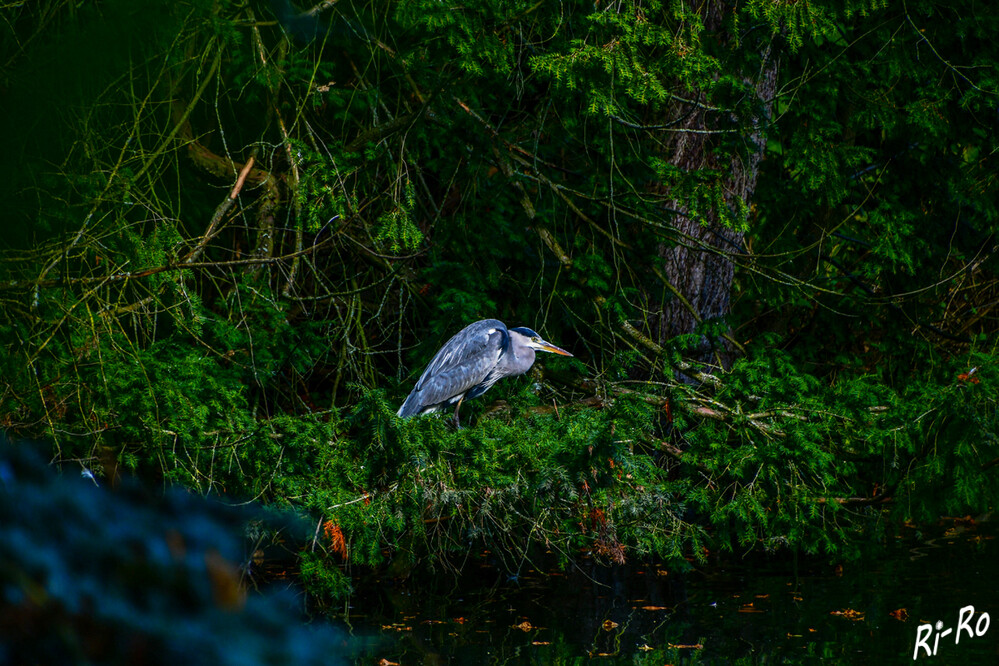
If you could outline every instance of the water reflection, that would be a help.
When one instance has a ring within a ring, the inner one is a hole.
[[[999,664],[999,627],[972,637],[974,626],[990,626],[980,615],[985,611],[999,623],[997,597],[999,564],[994,525],[983,526],[973,521],[948,520],[921,535],[913,531],[897,539],[885,555],[868,561],[837,566],[759,556],[679,574],[654,565],[605,568],[584,563],[570,572],[541,574],[531,568],[513,580],[485,563],[456,581],[440,589],[441,581],[374,582],[363,584],[344,619],[358,632],[378,631],[389,640],[363,657],[364,663],[433,664],[578,664],[594,658],[612,664],[795,664],[822,661],[843,664],[904,663],[961,664]],[[931,649],[934,636],[958,625],[959,611],[971,604],[976,610],[958,645],[952,632],[937,640],[937,655],[928,657],[924,648],[913,662],[919,624],[941,620],[943,627],[924,639]]]

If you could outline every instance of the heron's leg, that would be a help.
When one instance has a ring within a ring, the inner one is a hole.
[[[459,414],[460,407],[463,401],[464,395],[457,401],[456,408],[454,414],[454,421],[456,429],[460,429],[463,427],[460,425]]]

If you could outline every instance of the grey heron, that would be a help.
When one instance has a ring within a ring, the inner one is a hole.
[[[398,416],[405,417],[442,410],[455,404],[454,422],[460,428],[459,411],[463,400],[478,397],[487,391],[501,378],[520,375],[528,371],[535,361],[536,350],[568,356],[572,354],[542,339],[538,333],[526,327],[509,328],[497,319],[486,319],[471,324],[454,335],[435,355],[398,411]]]

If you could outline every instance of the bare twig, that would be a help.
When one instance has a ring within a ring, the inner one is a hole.
[[[192,269],[219,269],[253,265],[272,264],[293,259],[298,256],[308,255],[333,241],[327,240],[304,249],[279,256],[222,261],[177,263],[96,277],[61,278],[57,279],[10,281],[0,283],[0,289],[23,289],[37,287],[52,287],[56,286],[100,284],[142,278],[165,272]]]

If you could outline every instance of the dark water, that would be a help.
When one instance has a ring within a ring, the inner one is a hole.
[[[343,619],[357,635],[379,635],[358,663],[437,664],[579,664],[594,661],[611,664],[903,664],[999,664],[999,591],[999,553],[995,524],[980,525],[970,521],[949,520],[920,532],[913,530],[893,543],[884,556],[842,566],[797,562],[793,558],[740,560],[734,564],[706,566],[680,574],[654,566],[595,567],[584,562],[574,571],[543,575],[532,570],[513,580],[484,563],[446,590],[428,593],[428,581],[363,584]],[[926,645],[913,660],[918,638]],[[918,628],[929,621],[932,630]]]

